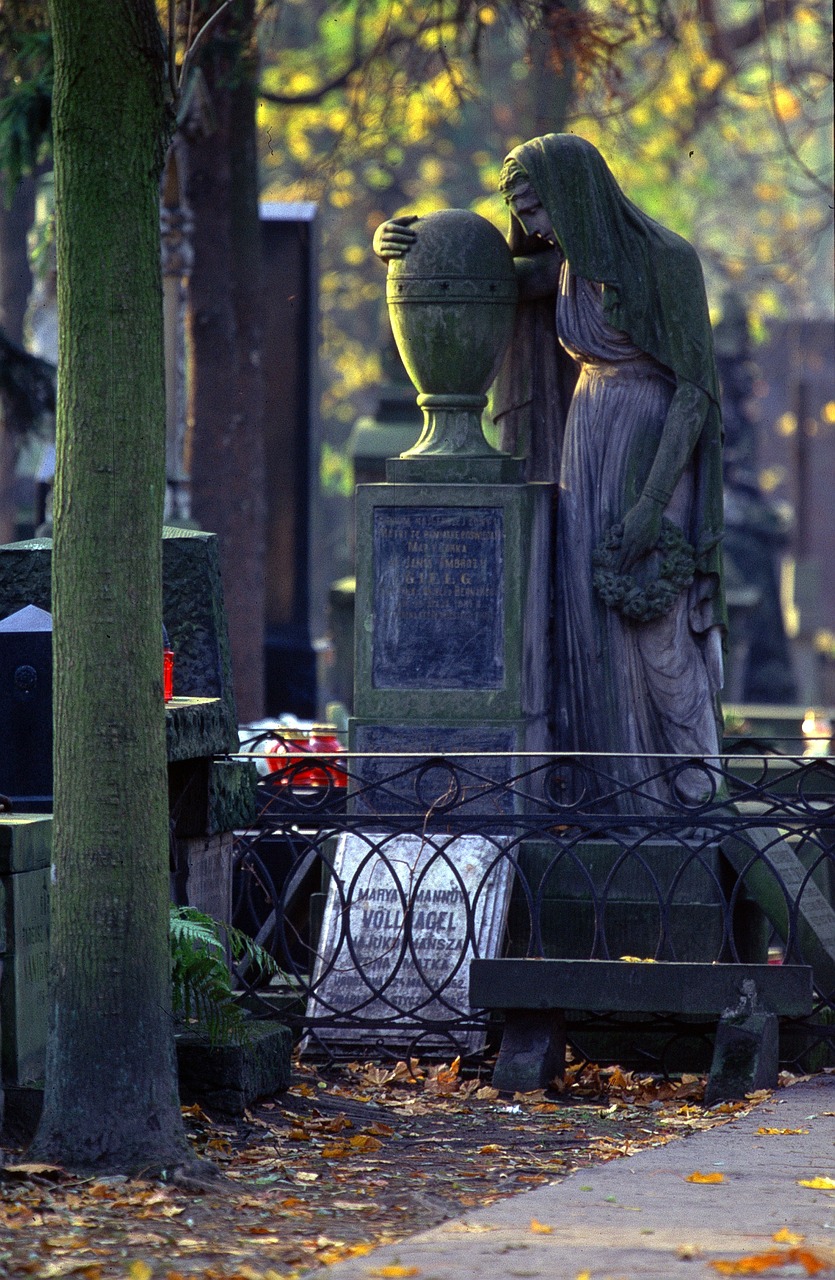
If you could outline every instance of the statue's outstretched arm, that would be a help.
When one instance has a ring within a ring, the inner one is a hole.
[[[639,501],[625,516],[620,552],[620,571],[625,572],[654,547],[660,534],[662,515],[683,472],[694,451],[708,412],[709,398],[705,392],[694,384],[680,380],[668,410],[657,451]]]

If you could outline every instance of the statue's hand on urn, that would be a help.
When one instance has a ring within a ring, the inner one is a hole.
[[[651,499],[643,496],[624,518],[619,560],[620,573],[626,573],[641,559],[655,548],[660,536],[663,508]]]
[[[374,234],[372,245],[374,252],[384,261],[401,258],[407,254],[415,242],[416,234],[410,225],[418,220],[418,215],[407,215],[380,223]]]

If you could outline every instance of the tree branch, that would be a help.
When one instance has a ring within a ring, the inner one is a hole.
[[[258,95],[260,99],[275,105],[299,106],[316,104],[330,93],[345,87],[351,78],[376,58],[393,52],[402,46],[413,46],[420,36],[449,25],[442,16],[423,22],[412,32],[386,32],[367,50],[363,52],[358,25],[355,29],[354,56],[343,70],[315,88],[299,94],[283,94],[267,90],[259,86]]]

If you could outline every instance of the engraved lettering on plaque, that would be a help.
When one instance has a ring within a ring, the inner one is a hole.
[[[374,688],[413,689],[495,689],[504,686],[503,512],[501,508],[381,507],[374,510],[373,537],[374,559],[374,605],[372,679]]]
[[[470,835],[426,838],[411,835],[391,836],[370,832],[341,835],[335,857],[307,1012],[308,1023],[334,1020],[337,1025],[315,1027],[317,1038],[325,1042],[380,1043],[405,1049],[423,1032],[421,1047],[444,1042],[441,1036],[432,1037],[432,1022],[447,1024],[469,1015],[469,962],[474,958],[496,957],[501,953],[512,881],[512,863],[501,854],[507,840]],[[483,1030],[460,1032],[456,1039],[473,1053],[486,1043]]]

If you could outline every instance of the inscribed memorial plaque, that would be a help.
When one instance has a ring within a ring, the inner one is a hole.
[[[377,507],[374,511],[374,623],[372,676],[374,688],[421,689],[491,689],[503,687],[504,675],[503,509],[496,507]]]
[[[468,995],[470,960],[500,955],[510,894],[512,865],[502,854],[506,840],[473,835],[424,837],[409,835],[392,836],[370,832],[340,836],[329,890],[307,1014],[308,1021],[333,1018],[341,1025],[316,1027],[317,1037],[325,1043],[380,1043],[405,1051],[419,1034],[422,1049],[449,1043],[432,1032],[432,1023],[453,1023],[470,1014]],[[455,1034],[463,1049],[474,1053],[485,1045],[484,1031],[472,1030]]]

